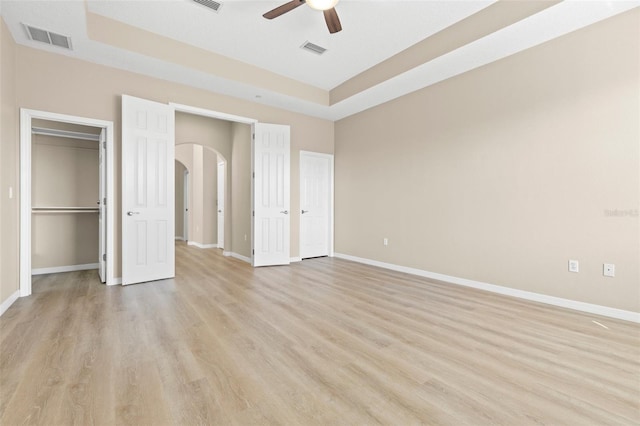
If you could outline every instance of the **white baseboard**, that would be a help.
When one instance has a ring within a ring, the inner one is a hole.
[[[188,241],[187,245],[191,245],[202,249],[217,248],[217,244],[204,244],[193,241]]]
[[[176,240],[180,241],[184,241],[184,238],[180,236],[176,236],[175,239]]]
[[[251,259],[250,258],[239,254],[234,252],[231,252],[231,257],[235,258],[242,261],[246,262],[250,264],[251,263]]]
[[[99,263],[93,263],[91,264],[73,265],[56,267],[40,268],[36,268],[31,271],[32,275],[36,275],[56,273],[77,271],[86,270],[99,269]]]
[[[117,277],[116,279],[115,277],[109,285],[121,285],[122,283],[122,277]]]
[[[0,316],[4,314],[15,301],[19,298],[20,293],[19,289],[12,294],[3,302],[0,305]]]
[[[301,257],[291,257],[290,260],[291,263],[300,262],[302,261]]]
[[[640,313],[603,306],[531,292],[472,280],[427,271],[373,260],[339,253],[333,255],[338,258],[410,274],[454,284],[483,290],[519,298],[575,310],[604,316],[633,322],[640,323]]]
[[[223,252],[223,256],[232,257],[243,261],[249,263],[251,263],[251,259],[250,258],[239,254],[234,252],[224,251]]]

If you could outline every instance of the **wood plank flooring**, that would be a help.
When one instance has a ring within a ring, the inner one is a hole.
[[[177,279],[124,287],[106,287],[97,281],[95,270],[33,277],[34,296],[19,299],[0,319],[0,424],[99,425],[374,425],[486,425],[636,425],[640,424],[640,325],[579,313],[330,258],[308,260],[286,267],[252,268],[244,262],[222,257],[217,249],[204,250],[177,244]]]

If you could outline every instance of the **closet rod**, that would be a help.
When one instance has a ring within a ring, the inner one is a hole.
[[[87,133],[45,128],[41,127],[32,127],[32,134],[51,136],[60,137],[85,140],[92,141],[99,141],[100,137],[99,135]]]
[[[98,213],[100,208],[91,207],[32,207],[32,213]]]

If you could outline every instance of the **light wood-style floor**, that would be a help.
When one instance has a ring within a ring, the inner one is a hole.
[[[34,296],[18,300],[0,319],[0,425],[37,424],[55,425],[124,424],[136,425],[257,424],[307,425],[440,424],[569,425],[640,424],[640,329],[639,325],[564,310],[330,258],[309,260],[283,267],[253,269],[246,263],[221,256],[216,249],[205,250],[177,245],[177,279],[125,287],[100,285],[91,271],[33,277]]]

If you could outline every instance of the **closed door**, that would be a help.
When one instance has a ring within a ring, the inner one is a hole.
[[[122,227],[122,283],[127,284],[172,278],[175,270],[174,220],[174,184],[174,146],[175,132],[173,108],[167,105],[123,95],[122,100],[122,202],[123,206]]]
[[[225,180],[225,162],[218,163],[217,186],[217,218],[218,248],[224,248],[224,216]]]
[[[315,153],[302,151],[300,155],[300,203],[301,207],[300,226],[300,251],[301,259],[331,255],[332,225],[332,195],[333,155]]]
[[[253,207],[253,266],[285,265],[290,263],[290,126],[256,123],[254,127],[253,160]]]

